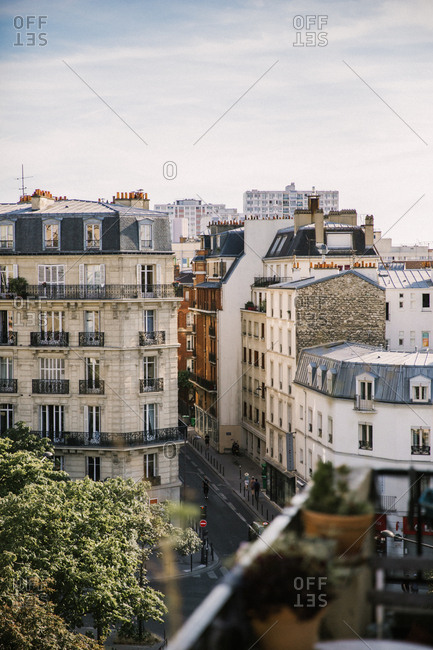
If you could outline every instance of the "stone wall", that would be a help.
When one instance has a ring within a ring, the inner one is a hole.
[[[385,345],[385,291],[376,285],[352,273],[346,273],[339,276],[318,282],[306,287],[298,289],[296,300],[296,348],[298,357],[301,349],[324,343],[343,340],[375,345]]]

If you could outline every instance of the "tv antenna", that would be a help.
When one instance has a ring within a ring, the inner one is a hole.
[[[24,184],[24,180],[27,178],[33,178],[33,176],[24,176],[24,167],[22,163],[22,170],[21,177],[17,177],[16,180],[21,180],[21,187],[20,187],[22,195],[21,193],[22,198],[23,197],[25,196],[25,191],[27,188]]]

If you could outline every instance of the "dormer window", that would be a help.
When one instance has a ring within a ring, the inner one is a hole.
[[[149,223],[141,223],[139,227],[140,235],[140,250],[150,249],[153,248],[153,224]]]
[[[418,375],[417,377],[413,377],[410,381],[410,397],[412,402],[423,403],[430,402],[431,396],[431,382],[429,378],[422,375]]]
[[[101,224],[98,222],[87,222],[85,225],[85,249],[90,250],[94,249],[99,250],[101,245]]]
[[[314,382],[316,371],[316,364],[313,362],[308,365],[307,372],[307,381],[308,385],[312,386]]]
[[[328,393],[332,393],[334,385],[334,383],[336,372],[333,368],[327,372],[326,379],[326,384],[327,388],[326,388]]]
[[[5,223],[3,222],[0,226],[0,249],[14,249],[14,224]]]
[[[59,249],[60,237],[60,224],[57,222],[46,222],[43,224],[44,232],[44,249]]]

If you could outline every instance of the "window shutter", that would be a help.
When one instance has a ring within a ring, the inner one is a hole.
[[[137,284],[140,288],[141,284],[141,264],[137,264],[136,270],[137,274]]]
[[[156,266],[156,284],[159,285],[161,284],[161,266],[162,265],[158,264]]]
[[[105,264],[101,264],[100,267],[100,268],[101,286],[105,286]]]
[[[85,272],[84,274],[85,269],[85,265],[84,264],[80,264],[79,267],[79,283],[80,285],[84,285],[85,283]]]
[[[17,264],[13,264],[13,278],[17,278],[18,276],[18,266]]]
[[[40,284],[44,282],[45,280],[45,266],[43,265],[38,265],[38,283]]]
[[[84,432],[88,432],[88,406],[84,406],[84,426],[83,430]]]

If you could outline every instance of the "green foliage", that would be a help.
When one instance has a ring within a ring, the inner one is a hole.
[[[27,297],[28,287],[28,282],[24,277],[18,276],[19,277],[9,279],[8,288],[9,292],[18,296],[25,298]]]
[[[188,389],[189,390],[192,386],[192,385],[189,379],[191,373],[187,370],[182,370],[178,372],[178,388],[184,390]]]
[[[318,466],[312,477],[313,481],[308,498],[305,504],[305,508],[317,512],[341,515],[353,515],[366,514],[372,512],[372,508],[370,503],[366,501],[361,501],[356,493],[350,490],[349,480],[350,470],[347,466],[334,467],[330,461],[325,462],[319,461]]]
[[[190,528],[185,529],[179,528],[174,528],[171,535],[170,539],[173,549],[182,556],[187,556],[200,550],[202,546],[202,541],[195,531]]]

